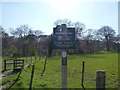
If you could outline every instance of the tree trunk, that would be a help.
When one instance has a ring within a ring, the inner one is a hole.
[[[106,41],[107,51],[109,51],[109,39],[106,35]]]
[[[106,43],[107,47],[107,51],[111,50],[109,48],[109,42]]]

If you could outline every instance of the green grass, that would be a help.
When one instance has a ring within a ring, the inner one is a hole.
[[[117,88],[118,86],[118,53],[114,52],[98,52],[100,53],[88,54],[82,54],[72,55],[68,55],[68,62],[67,67],[68,71],[68,75],[67,80],[68,78],[68,88],[82,88],[81,85],[81,76],[82,62],[85,61],[85,78],[84,82],[85,88],[95,88],[95,84],[96,72],[98,70],[105,70],[106,72],[106,87],[109,88]],[[33,88],[61,88],[61,56],[53,56],[48,58],[47,63],[46,70],[43,76],[40,76],[42,72],[44,65],[44,59],[38,60],[35,64],[35,68],[33,82]],[[14,88],[29,88],[29,85],[31,73],[31,66],[23,70],[19,80],[18,81],[13,87]],[[11,75],[10,75],[3,79],[2,83],[7,85],[7,87],[9,87],[17,77],[18,73],[16,73]]]

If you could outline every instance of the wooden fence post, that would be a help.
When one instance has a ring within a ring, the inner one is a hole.
[[[47,60],[47,56],[45,56],[45,61],[43,70],[41,74],[42,77],[46,69]]]
[[[21,59],[22,61],[21,69],[25,67],[24,66],[25,59]]]
[[[106,85],[105,78],[106,78],[105,74],[105,70],[100,70],[96,72],[96,90],[105,90],[105,83]]]
[[[83,60],[82,67],[82,78],[81,83],[83,90],[85,90],[84,83],[84,68],[85,64],[84,66],[85,62]]]
[[[6,68],[6,60],[4,60],[4,71],[8,70]]]
[[[34,72],[34,65],[32,65],[32,69],[30,82],[29,90],[32,90],[32,84]]]
[[[15,72],[16,64],[15,60],[13,60],[13,61],[13,69]]]

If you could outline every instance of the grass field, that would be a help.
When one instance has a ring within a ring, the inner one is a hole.
[[[117,88],[118,86],[118,53],[114,52],[98,52],[100,53],[88,54],[82,54],[72,55],[68,55],[68,68],[67,66],[68,72],[68,78],[67,76],[68,82],[68,88],[82,88],[81,83],[81,77],[82,61],[85,61],[85,78],[84,82],[85,88],[95,88],[95,84],[96,72],[98,70],[105,70],[106,72],[106,87],[109,88]],[[53,56],[48,58],[47,63],[46,70],[43,76],[40,76],[42,72],[45,59],[38,60],[35,64],[34,62],[35,68],[33,82],[33,88],[61,88],[61,56]],[[21,75],[18,81],[17,82],[12,88],[29,88],[30,79],[31,73],[31,66],[23,70]],[[8,76],[3,79],[2,83],[7,85],[8,88],[14,81],[17,77],[18,73],[14,73]]]

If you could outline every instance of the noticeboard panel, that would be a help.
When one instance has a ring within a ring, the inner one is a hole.
[[[62,28],[64,29],[58,28],[53,28],[53,34],[52,39],[53,45],[52,45],[54,49],[74,49],[75,47],[75,28]]]

